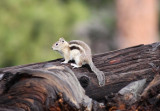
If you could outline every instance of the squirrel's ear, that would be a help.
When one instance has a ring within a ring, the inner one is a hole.
[[[66,40],[62,37],[58,39],[60,40],[58,41]]]

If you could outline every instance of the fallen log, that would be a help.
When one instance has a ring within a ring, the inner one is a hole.
[[[155,88],[151,87],[150,83],[153,79],[155,75],[155,71],[153,71],[153,65],[156,67],[160,66],[160,43],[152,43],[154,44],[145,45],[141,45],[124,49],[96,55],[93,56],[93,61],[97,67],[98,68],[105,73],[106,79],[106,85],[103,87],[99,87],[98,82],[96,77],[90,69],[88,65],[83,66],[82,68],[74,69],[70,66],[70,63],[63,65],[60,63],[64,60],[63,59],[59,59],[51,61],[39,63],[30,64],[26,65],[16,66],[5,68],[1,68],[0,70],[0,74],[3,75],[7,72],[9,72],[13,74],[15,74],[20,70],[24,68],[35,69],[51,69],[49,68],[60,66],[67,67],[71,68],[75,75],[78,79],[81,84],[81,86],[85,89],[86,95],[95,100],[100,101],[106,101],[106,109],[109,108],[115,109],[112,107],[116,106],[117,109],[123,109],[130,108],[131,110],[136,108],[138,107],[136,107],[143,99],[138,99],[131,104],[129,105],[137,104],[133,106],[120,108],[120,103],[125,100],[124,97],[120,97],[118,93],[121,90],[131,83],[135,81],[146,79],[146,82],[142,88],[139,89],[143,91],[137,91],[140,95],[139,98],[141,98],[141,93],[142,93],[142,97],[145,98],[145,101],[150,99],[154,97],[158,97],[159,92],[156,89],[155,93],[149,93],[150,89],[155,90]],[[5,83],[1,82],[0,85],[1,88],[5,89]],[[157,83],[153,86],[155,87],[156,85],[159,89],[159,82],[151,82],[153,83]],[[151,107],[147,107],[151,109],[154,105],[152,103]],[[156,98],[157,104],[159,104],[159,100],[157,99]],[[150,94],[152,94],[152,97],[150,97]],[[112,103],[114,99],[115,103]],[[143,105],[144,108],[147,105]],[[149,88],[146,87],[149,85]],[[144,91],[146,92],[144,93],[142,92]],[[126,105],[125,103],[122,105]],[[148,88],[145,90],[143,89]],[[117,98],[122,98],[120,99]]]
[[[4,87],[0,87],[2,88],[0,96],[0,110],[5,111],[11,110],[12,111],[57,111],[61,110],[66,111],[74,111],[78,110],[85,111],[83,110],[90,111],[93,109],[95,111],[99,109],[104,109],[102,108],[101,108],[100,104],[85,95],[85,92],[78,81],[78,80],[74,74],[69,68],[65,67],[62,67],[58,66],[60,67],[52,67],[52,72],[47,70],[47,69],[40,70],[36,69],[23,69],[19,70],[16,74],[8,73],[5,74],[1,81],[1,83],[5,81]],[[10,76],[10,79],[7,79],[7,83],[6,81],[6,77],[7,77]]]

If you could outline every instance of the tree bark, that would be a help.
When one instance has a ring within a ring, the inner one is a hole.
[[[55,70],[52,70],[53,68],[58,66],[61,67],[67,67],[71,68],[75,75],[78,79],[81,84],[81,86],[85,89],[86,95],[95,100],[99,101],[106,100],[106,97],[108,97],[114,93],[118,93],[119,91],[130,83],[137,80],[146,79],[146,83],[145,86],[146,86],[151,82],[155,75],[155,71],[153,71],[153,66],[157,67],[160,66],[160,43],[155,43],[153,44],[145,45],[141,45],[124,49],[96,55],[93,56],[93,61],[97,67],[99,69],[105,73],[106,79],[106,83],[104,87],[99,87],[97,79],[95,75],[90,69],[88,65],[86,65],[81,68],[76,69],[72,69],[70,63],[66,64],[62,64],[60,63],[64,60],[63,59],[59,59],[51,61],[39,63],[17,66],[9,67],[0,69],[0,74],[2,75],[7,73],[5,72],[9,72],[13,74],[17,74],[20,70],[24,68],[35,69],[47,70],[52,72],[55,73]],[[149,89],[151,89],[151,85],[148,86],[150,87],[146,89],[142,96],[146,99],[147,98],[149,98],[148,93]],[[3,81],[1,81],[0,86],[1,88],[5,89],[6,86]],[[157,79],[156,82],[152,82],[154,85],[154,87],[158,87],[156,86],[160,83]],[[155,92],[157,93],[152,93],[152,95],[156,95],[157,97],[158,91]],[[41,78],[41,76],[36,75],[36,76]],[[9,79],[10,77],[13,78],[10,76],[6,77]],[[54,86],[56,84],[52,84],[51,87],[52,85]],[[3,92],[5,91],[1,91],[1,93]],[[43,84],[43,81],[42,83],[39,84]],[[154,89],[153,86],[152,89]]]

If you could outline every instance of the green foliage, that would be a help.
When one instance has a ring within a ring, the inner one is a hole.
[[[0,67],[4,67],[8,66],[24,64],[43,61],[49,60],[53,60],[59,56],[59,54],[54,53],[51,49],[53,42],[57,41],[59,37],[60,37],[64,36],[66,39],[70,39],[71,35],[71,29],[72,31],[74,25],[79,22],[87,19],[89,15],[89,12],[86,5],[84,3],[77,0],[69,0],[68,2],[64,2],[61,0],[1,0],[0,5],[0,61]]]

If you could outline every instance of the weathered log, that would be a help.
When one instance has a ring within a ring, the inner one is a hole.
[[[52,72],[47,70],[47,69],[40,70],[34,69],[26,69],[18,70],[16,74],[6,73],[4,77],[2,79],[0,83],[2,83],[3,82],[5,87],[1,87],[0,102],[0,110],[4,110],[9,111],[7,110],[16,111],[47,111],[57,111],[61,110],[66,111],[75,111],[79,110],[84,111],[84,110],[89,111],[91,111],[91,109],[95,109],[94,111],[98,110],[99,109],[97,108],[102,109],[98,103],[92,100],[92,99],[85,95],[85,92],[78,81],[78,80],[74,74],[69,68],[65,67],[53,67],[49,69],[53,71]],[[10,79],[6,79],[9,75]]]
[[[122,88],[132,81],[139,80],[145,78],[153,77],[153,72],[150,63],[152,63],[159,67],[160,63],[160,46],[159,48],[160,43],[153,43],[155,44],[145,45],[141,45],[133,47],[115,51],[102,54],[95,55],[93,56],[93,60],[95,64],[100,70],[105,72],[106,78],[106,85],[103,87],[99,87],[95,74],[91,71],[88,65],[86,65],[81,68],[76,69],[72,69],[76,76],[80,81],[83,86],[83,80],[85,81],[84,79],[80,79],[83,77],[84,78],[88,77],[89,79],[88,85],[85,88],[87,95],[97,100],[104,98],[104,96],[110,94],[110,92],[117,92]],[[8,71],[12,72],[16,72],[16,70],[23,68],[31,68],[35,69],[44,68],[55,66],[67,66],[71,68],[70,63],[66,65],[62,65],[60,62],[64,60],[62,59],[58,59],[56,60],[45,62],[32,64],[17,66],[10,67],[6,68],[2,68],[0,69],[0,73],[3,74]]]
[[[111,95],[112,93],[116,93],[130,83],[137,80],[146,79],[147,82],[146,85],[152,80],[155,74],[151,65],[149,64],[154,64],[155,66],[159,66],[160,64],[160,43],[152,43],[154,44],[146,45],[141,45],[124,49],[106,53],[102,54],[94,55],[93,57],[93,61],[97,67],[101,70],[105,72],[106,80],[106,85],[103,87],[99,87],[97,79],[95,75],[90,69],[88,65],[86,65],[81,68],[76,69],[72,69],[76,76],[85,90],[87,95],[95,100],[105,100],[105,97]],[[5,74],[5,72],[17,73],[17,71],[23,68],[39,69],[43,68],[50,68],[54,66],[67,66],[71,69],[70,63],[63,65],[59,62],[63,62],[63,59],[58,59],[56,60],[45,62],[32,64],[17,66],[5,68],[0,69],[0,74]],[[0,85],[3,86],[3,83]]]
[[[153,67],[153,70],[155,73],[154,79],[150,82],[144,90],[142,94],[141,95],[141,99],[145,100],[149,98],[151,98],[158,95],[160,92],[160,68],[158,67],[154,67],[156,66],[152,65]]]

